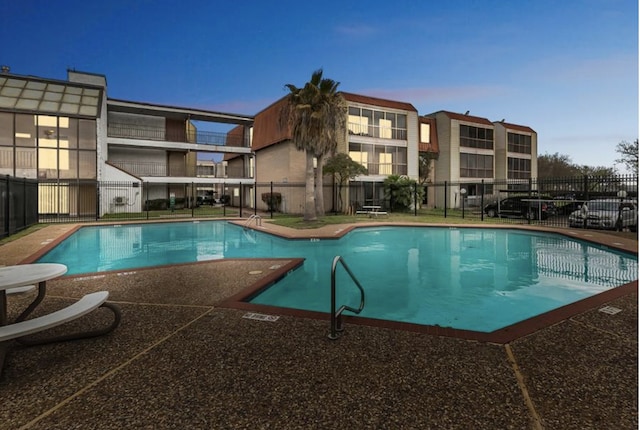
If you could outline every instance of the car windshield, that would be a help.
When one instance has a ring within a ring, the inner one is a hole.
[[[619,206],[619,202],[613,201],[591,201],[586,204],[589,211],[617,211]]]

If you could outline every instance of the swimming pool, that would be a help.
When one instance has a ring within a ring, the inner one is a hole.
[[[636,280],[638,271],[637,256],[560,235],[512,229],[428,227],[365,227],[355,229],[338,239],[289,240],[222,221],[172,223],[82,227],[37,261],[66,263],[70,274],[88,273],[228,258],[305,258],[304,264],[273,285],[251,298],[251,303],[322,312],[329,310],[331,264],[335,255],[342,256],[366,290],[367,302],[361,317],[484,332],[490,332],[545,312]],[[338,303],[357,306],[360,296],[343,270],[337,270]]]

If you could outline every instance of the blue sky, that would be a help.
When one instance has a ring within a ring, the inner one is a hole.
[[[618,142],[638,139],[638,0],[454,0],[442,2],[417,0],[389,0],[307,2],[286,0],[218,1],[112,0],[103,2],[80,0],[0,0],[0,64],[10,66],[12,73],[66,80],[67,68],[107,75],[108,97],[253,115],[286,94],[285,84],[303,85],[315,69],[323,68],[325,76],[337,80],[344,91],[409,102],[423,115],[444,109],[529,126],[538,132],[539,154],[567,154],[575,164],[613,167]]]

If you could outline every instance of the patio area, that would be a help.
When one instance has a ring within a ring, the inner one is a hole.
[[[259,281],[290,260],[262,259],[203,262],[132,271],[62,278],[48,282],[48,295],[37,313],[58,309],[89,292],[107,289],[122,311],[122,323],[112,334],[92,339],[32,347],[15,346],[7,356],[0,386],[0,429],[147,428],[234,429],[238,428],[309,429],[342,428],[371,429],[617,429],[638,427],[638,343],[637,282],[635,292],[607,303],[622,310],[613,316],[594,308],[506,345],[485,343],[347,323],[343,337],[335,342],[328,339],[329,321],[281,315],[275,322],[244,318],[246,311],[216,307],[218,303]],[[17,264],[75,226],[52,225],[0,247],[0,265]],[[587,232],[594,237],[637,251],[637,238]],[[108,316],[95,312],[66,326],[89,327]],[[32,296],[10,298],[9,306],[14,315]],[[323,238],[344,230],[345,226],[328,226],[312,235]],[[308,235],[309,231],[286,231],[287,236]],[[264,229],[279,229],[265,222]]]

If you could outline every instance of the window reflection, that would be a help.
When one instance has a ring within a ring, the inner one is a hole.
[[[91,120],[72,118],[64,116],[0,113],[0,174],[26,178],[55,179],[96,179],[96,149],[97,145],[95,121]]]

